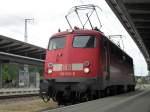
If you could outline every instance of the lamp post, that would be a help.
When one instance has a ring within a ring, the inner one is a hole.
[[[29,41],[26,39],[28,39],[27,28],[27,24],[29,21],[33,21],[35,19],[25,19],[25,29],[24,38],[24,42],[25,42]]]
[[[29,68],[28,64],[24,64],[24,72],[25,76],[24,74],[26,81],[26,85],[24,86],[29,87],[29,82],[30,84],[29,79]],[[26,42],[27,44],[28,40],[28,36],[27,27],[28,29],[27,25],[29,21],[33,21],[35,19],[24,19],[25,23],[25,27],[24,38],[24,42]]]

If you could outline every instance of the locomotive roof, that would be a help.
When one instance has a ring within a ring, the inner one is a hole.
[[[100,35],[104,35],[103,32],[95,30],[81,29],[76,29],[72,30],[69,30],[61,32],[59,32],[53,35],[54,36],[64,35],[71,34],[93,34]]]
[[[78,29],[64,31],[62,32],[54,33],[56,34],[52,35],[52,37],[57,36],[65,35],[70,34],[88,34],[93,35],[91,34],[96,35],[101,35],[105,37],[106,37],[103,32],[102,32],[99,30],[92,30],[86,29],[82,29],[76,28]],[[124,51],[112,41],[111,40],[107,38],[107,40],[113,44],[115,46],[120,49],[120,50],[123,54],[127,56],[132,60],[132,57],[131,57]]]

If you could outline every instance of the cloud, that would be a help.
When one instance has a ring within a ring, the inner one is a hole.
[[[14,25],[20,25],[18,24],[22,23],[22,19],[24,19],[19,17],[20,16],[9,15],[5,14],[7,15],[0,15],[0,27],[6,27]]]
[[[8,13],[4,14],[0,14],[0,27],[10,26],[14,25],[15,26],[19,25],[24,24],[24,19],[28,17],[29,18],[33,18],[34,16],[34,14],[25,12],[21,13],[16,13],[10,14]]]

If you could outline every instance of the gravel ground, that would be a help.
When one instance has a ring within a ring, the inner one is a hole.
[[[38,97],[34,97],[32,98],[21,98],[4,100],[0,100],[0,112],[40,112],[40,110],[49,109],[55,108],[57,107],[57,103],[56,103],[52,101],[48,102],[50,103],[45,103]]]

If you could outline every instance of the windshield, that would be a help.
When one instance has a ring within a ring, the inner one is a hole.
[[[73,47],[84,48],[92,48],[96,47],[96,38],[93,36],[75,36],[73,42]]]
[[[66,37],[56,37],[51,39],[50,40],[48,50],[54,50],[64,48],[66,41]]]

